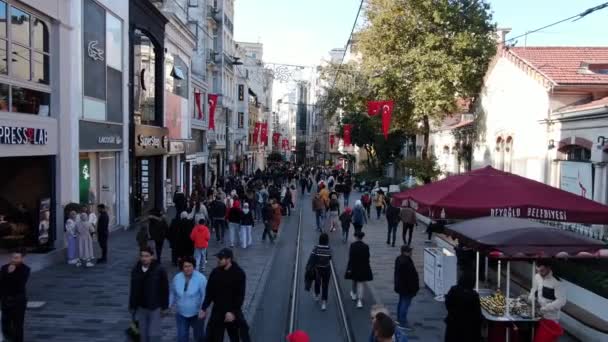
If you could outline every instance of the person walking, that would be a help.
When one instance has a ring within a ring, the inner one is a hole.
[[[93,240],[91,235],[94,231],[93,225],[90,222],[87,214],[83,212],[80,215],[80,221],[76,224],[76,228],[78,239],[79,262],[75,265],[79,267],[83,265],[87,267],[93,267],[94,265],[93,260],[95,259],[94,257]]]
[[[372,199],[368,191],[361,196],[361,201],[366,213],[367,213],[367,218],[370,219]]]
[[[375,204],[377,216],[378,221],[379,220],[381,216],[381,214],[386,205],[386,197],[384,194],[383,189],[382,191],[381,189],[377,191],[375,198]]]
[[[412,250],[409,246],[405,245],[401,247],[401,254],[395,259],[394,274],[394,291],[399,295],[399,299],[397,307],[397,319],[400,325],[407,330],[412,330],[407,319],[409,308],[413,298],[419,290],[419,277],[411,256]]]
[[[316,193],[313,198],[312,201],[312,208],[315,213],[317,229],[318,233],[322,231],[321,227],[323,223],[323,222],[325,207],[324,203],[319,193]]]
[[[330,195],[329,208],[328,206],[329,212],[329,216],[327,222],[328,222],[327,227],[330,232],[335,231],[339,225],[340,205],[338,199],[338,194],[334,192]]]
[[[408,342],[407,333],[404,329],[394,322],[390,317],[390,313],[388,309],[384,306],[380,304],[374,304],[371,309],[370,312],[372,327],[370,336],[368,342],[377,342],[382,340],[377,339],[376,334],[374,327],[378,318],[382,321],[388,326],[389,322],[386,318],[388,318],[393,322],[394,332],[393,339],[388,341],[395,342]],[[380,334],[383,335],[389,335],[387,334]]]
[[[301,189],[301,195],[303,196],[305,193],[308,183],[308,179],[306,176],[302,175],[299,180],[300,185]]]
[[[187,209],[187,200],[185,194],[181,191],[181,186],[177,185],[173,197],[173,203],[175,207],[176,211],[176,218],[178,218],[181,213]]]
[[[400,219],[400,209],[394,206],[389,202],[387,206],[386,214],[388,230],[387,235],[387,239],[386,243],[389,245],[395,246],[396,234],[399,225]],[[391,234],[392,236],[392,244],[391,241]]]
[[[256,203],[255,216],[257,222],[263,221],[263,218],[262,211],[268,201],[268,195],[269,197],[267,190],[262,186],[260,186],[258,190],[256,192]]]
[[[399,215],[402,222],[402,235],[403,243],[409,246],[411,245],[412,237],[414,228],[417,224],[416,211],[412,208],[408,206],[400,209]],[[406,233],[408,237],[406,241]]]
[[[291,191],[288,186],[284,186],[282,190],[282,200],[281,205],[282,203],[282,208],[284,209],[287,216],[290,216],[293,203],[292,202],[292,196]]]
[[[362,230],[363,225],[367,223],[367,218],[361,202],[362,201],[358,200],[355,202],[355,206],[353,210],[352,218],[352,222],[354,227],[355,233],[357,232],[361,232]]]
[[[65,223],[65,229],[67,252],[67,260],[68,264],[73,265],[77,265],[79,257],[78,252],[78,238],[77,231],[76,227],[77,215],[76,211],[70,211],[68,216],[69,216]]]
[[[331,274],[331,264],[332,252],[329,246],[329,236],[325,233],[321,233],[319,237],[318,244],[313,249],[307,263],[306,270],[314,272],[315,275],[314,280],[314,298],[317,302],[321,298],[321,310],[325,311],[327,307],[328,292],[329,282]]]
[[[171,287],[169,303],[170,307],[174,308],[175,312],[177,332],[177,342],[189,342],[190,329],[192,328],[193,332],[193,337],[195,342],[202,342],[205,336],[204,331],[204,320],[198,317],[202,314],[200,309],[204,300],[206,291],[207,281],[206,277],[200,272],[196,271],[197,263],[192,257],[187,257],[180,261],[180,272],[175,275],[171,283]]]
[[[271,227],[273,235],[273,239],[277,240],[276,239],[278,235],[279,230],[282,218],[282,209],[278,202],[279,201],[273,200],[272,202],[272,206],[273,214],[271,222]]]
[[[291,206],[294,210],[298,199],[298,194],[297,189],[295,183],[293,184],[291,184],[289,188],[291,195]]]
[[[373,275],[370,264],[370,257],[369,246],[362,241],[365,234],[360,231],[354,233],[356,241],[350,245],[347,267],[345,275],[345,279],[352,280],[352,290],[350,291],[351,299],[357,302],[357,308],[362,308],[364,291],[363,286],[365,282],[373,280]]]
[[[246,286],[246,274],[234,260],[232,249],[224,248],[217,253],[218,265],[211,273],[208,280],[206,294],[198,317],[204,320],[207,316],[207,311],[210,305],[213,304],[207,327],[207,342],[223,342],[225,331],[227,331],[231,342],[250,342],[249,329],[242,312],[242,306],[245,298]]]
[[[216,242],[220,243],[225,241],[225,232],[227,227],[226,218],[227,207],[222,199],[221,195],[217,195],[215,199],[210,206],[210,214],[212,222],[213,229],[215,230],[216,238]]]
[[[139,254],[140,258],[131,273],[129,303],[129,310],[134,318],[139,324],[140,342],[153,342],[160,341],[161,337],[161,310],[164,311],[168,309],[169,301],[169,280],[166,272],[159,262],[155,260],[153,250],[149,247],[142,248]]]
[[[150,237],[154,242],[156,259],[160,263],[162,263],[162,253],[163,249],[164,241],[168,238],[169,228],[165,219],[162,214],[161,209],[153,208],[148,216],[148,229]]]
[[[196,265],[198,265],[198,269],[200,272],[204,272],[207,261],[207,250],[209,243],[210,237],[210,233],[209,229],[205,224],[205,220],[201,219],[199,221],[190,234],[190,238],[193,242],[194,246],[194,258],[196,261]]]
[[[178,262],[185,257],[190,257],[194,255],[194,244],[190,237],[193,229],[193,224],[192,220],[188,218],[188,213],[184,210],[180,215],[180,219],[177,224],[176,240],[177,260]]]
[[[242,212],[240,208],[240,202],[236,199],[233,204],[228,213],[229,237],[230,248],[233,248],[237,239],[237,235],[240,230]]]
[[[352,209],[348,207],[346,207],[343,212],[339,217],[340,223],[341,221],[342,233],[342,237],[343,243],[346,243],[348,239],[348,235],[351,223],[352,223]]]
[[[98,241],[101,251],[101,258],[97,259],[97,263],[106,263],[107,261],[108,244],[109,232],[109,216],[107,212],[106,208],[104,204],[99,204],[97,207],[98,212],[97,227],[97,233]]]
[[[24,262],[25,253],[20,250],[12,253],[11,258],[9,263],[4,265],[0,268],[0,298],[2,318],[1,322],[2,332],[5,338],[12,342],[24,342],[24,325],[27,301],[26,286],[30,273],[30,269]]]
[[[252,244],[252,229],[255,224],[253,214],[249,208],[249,204],[245,203],[241,214],[240,237],[241,247],[246,248]]]
[[[272,233],[272,222],[274,214],[274,211],[270,202],[266,202],[262,210],[262,218],[264,225],[264,229],[262,237],[262,241],[265,241],[266,237],[267,235],[271,243],[274,243],[274,237]]]
[[[344,206],[344,207],[348,207],[349,206],[349,202],[350,194],[352,190],[352,179],[349,174],[347,175],[344,182],[343,186]]]
[[[474,289],[475,280],[475,276],[470,274],[463,274],[456,285],[451,288],[445,297],[445,305],[447,310],[445,338],[445,342],[452,342],[469,341],[476,342],[481,340],[481,331],[483,320],[479,295]]]

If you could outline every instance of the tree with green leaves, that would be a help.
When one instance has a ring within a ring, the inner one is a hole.
[[[493,33],[495,29],[488,4],[482,0],[368,0],[365,13],[367,25],[357,34],[356,51],[361,54],[363,74],[375,75],[369,78],[371,87],[377,99],[394,99],[393,127],[409,130],[421,123],[425,141],[422,153],[423,159],[427,159],[431,121],[440,121],[455,110],[457,99],[475,99],[480,90],[490,61],[495,54],[496,44]]]

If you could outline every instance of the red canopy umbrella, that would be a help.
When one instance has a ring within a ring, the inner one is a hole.
[[[451,176],[439,181],[423,186],[415,188],[393,195],[393,205],[400,206],[411,206],[421,214],[431,218],[464,219],[488,216],[504,216],[566,222],[574,222],[594,224],[608,224],[608,206],[603,205],[575,194],[517,175],[497,170],[489,166],[467,173]]]

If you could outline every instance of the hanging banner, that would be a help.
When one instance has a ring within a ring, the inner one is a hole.
[[[209,110],[209,129],[215,130],[215,112],[218,98],[218,94],[209,94],[208,96]]]
[[[329,140],[330,146],[333,150],[334,147],[335,141],[335,136],[334,134],[330,134]]]
[[[259,140],[260,133],[260,129],[261,123],[257,122],[256,122],[254,127],[253,140],[253,144],[256,145],[258,144]]]
[[[201,105],[201,93],[197,91],[194,94],[197,111],[198,116],[197,116],[199,120],[203,120],[203,113]]]
[[[272,142],[274,146],[278,146],[280,137],[282,135],[279,133],[275,133],[277,132],[273,133]]]
[[[352,128],[352,124],[344,124],[343,127],[343,137],[344,145],[346,146],[350,146],[351,144],[351,138]]]
[[[285,139],[282,139],[282,149],[286,151],[290,150],[289,149],[289,140],[287,138],[283,138]]]
[[[266,122],[262,123],[261,124],[261,140],[262,144],[267,145],[268,145],[268,123]]]
[[[375,116],[381,113],[382,115],[382,131],[386,140],[388,136],[388,132],[390,128],[390,124],[392,116],[392,112],[394,107],[394,101],[390,100],[386,101],[370,101],[367,103],[368,109],[368,116]]]

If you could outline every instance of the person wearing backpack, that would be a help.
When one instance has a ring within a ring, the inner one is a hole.
[[[364,209],[360,200],[357,200],[355,204],[355,208],[353,209],[352,220],[353,225],[355,230],[355,234],[357,232],[361,232],[362,230],[363,225],[367,223],[367,218]]]
[[[352,209],[348,207],[346,207],[343,212],[339,217],[340,223],[341,221],[343,243],[346,243],[348,239],[348,234],[352,220]]]
[[[364,208],[367,214],[367,219],[371,218],[370,216],[371,208],[371,204],[372,200],[370,195],[368,191],[361,196],[361,201]]]

